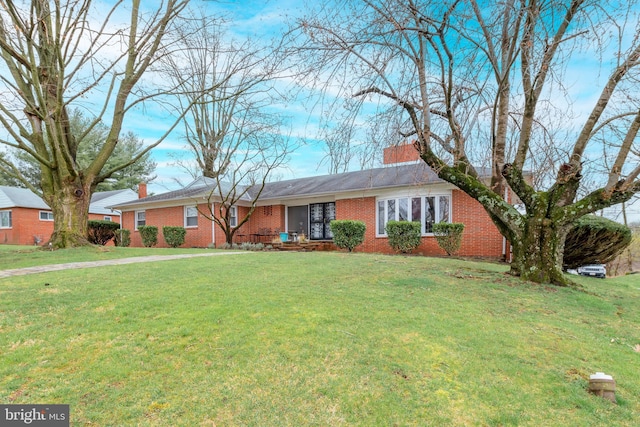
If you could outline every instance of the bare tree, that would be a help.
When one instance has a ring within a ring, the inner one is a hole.
[[[182,37],[184,45],[182,55],[165,58],[165,73],[181,90],[177,112],[184,115],[184,132],[190,153],[194,156],[198,171],[213,188],[209,196],[208,212],[201,212],[225,232],[227,243],[232,243],[234,234],[249,219],[272,172],[283,164],[294,147],[287,135],[282,135],[286,118],[271,111],[269,106],[282,101],[282,95],[274,89],[273,83],[282,69],[282,58],[277,46],[263,46],[251,40],[240,42],[226,37],[224,21],[202,15],[191,17],[192,25],[202,30],[189,37]],[[241,212],[232,207],[240,205],[247,207],[240,218],[231,214]]]
[[[80,110],[76,109],[69,113],[69,128],[74,136],[84,135],[77,148],[76,161],[81,168],[88,166],[100,150],[110,129],[106,126],[101,124],[93,127],[92,131],[85,134],[85,129],[94,121],[89,117],[85,117]],[[119,170],[96,186],[96,191],[108,191],[128,188],[135,190],[140,182],[149,182],[155,178],[154,172],[157,164],[151,159],[151,153],[147,151],[136,163]],[[131,131],[123,134],[103,169],[111,169],[116,165],[124,164],[143,150],[144,146],[142,140]],[[42,179],[40,163],[25,151],[14,149],[10,161],[12,165],[17,167],[22,180],[27,180],[33,188],[38,188]],[[25,188],[25,184],[16,177],[5,173],[0,167],[0,182],[6,182],[10,185]]]
[[[237,231],[249,220],[255,209],[271,173],[285,163],[290,153],[290,146],[286,137],[275,134],[244,143],[246,149],[238,150],[219,162],[226,162],[225,171],[208,180],[212,188],[208,196],[206,211],[200,211],[204,216],[218,225],[225,234],[226,243],[231,244]]]
[[[306,56],[301,62],[325,71],[331,66],[332,76],[345,76],[341,81],[344,96],[375,97],[385,101],[384,105],[402,118],[396,134],[415,139],[421,158],[443,179],[455,185],[481,203],[502,234],[512,243],[513,251],[512,273],[530,281],[571,285],[561,270],[565,238],[576,218],[629,199],[640,190],[639,148],[637,133],[640,126],[640,96],[638,81],[640,65],[637,1],[623,6],[598,0],[539,0],[491,2],[472,0],[344,0],[308,15],[291,34],[306,36],[300,46]],[[596,179],[600,187],[579,197],[584,173],[600,165],[603,151],[610,160],[610,168]],[[602,71],[596,75],[585,93],[574,93],[571,87],[582,83],[580,65],[595,56]],[[542,167],[556,171],[555,177],[531,184],[526,169]],[[523,203],[526,213],[520,213],[504,198],[510,187]],[[489,169],[478,168],[485,162]]]
[[[126,113],[152,96],[140,85],[144,74],[160,56],[161,48],[177,16],[186,6],[187,0],[168,0],[160,3],[155,10],[142,10],[140,0],[128,2],[116,1],[110,10],[104,10],[104,4],[93,5],[91,0],[71,0],[63,2],[51,2],[47,0],[15,1],[0,0],[0,50],[3,62],[0,78],[3,99],[0,103],[0,121],[8,137],[0,139],[0,143],[26,153],[40,163],[41,179],[39,189],[21,178],[23,183],[39,194],[51,208],[54,216],[54,231],[51,238],[52,247],[59,248],[88,244],[86,237],[90,197],[96,186],[120,170],[134,163],[154,146],[149,146],[124,162],[104,168],[118,143]],[[105,123],[109,130],[103,145],[88,165],[80,165],[77,158],[78,147],[99,123]],[[74,135],[70,128],[69,110],[81,106],[94,109],[93,120],[81,135]],[[18,170],[7,161],[0,164],[5,171],[23,178]],[[130,17],[125,22],[118,22],[121,12]]]
[[[325,155],[319,166],[326,162],[328,165],[328,170],[329,174],[336,174],[346,172],[349,170],[351,162],[355,156],[352,140],[353,127],[348,125],[338,124],[336,127],[323,129],[322,133],[325,144]]]

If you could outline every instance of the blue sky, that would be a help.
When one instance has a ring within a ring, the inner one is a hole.
[[[209,2],[205,0],[201,2],[214,14],[225,15],[229,19],[228,34],[241,39],[247,37],[257,40],[270,38],[286,29],[288,20],[301,15],[307,2],[297,0],[285,0],[213,1]],[[301,103],[288,105],[285,113],[292,116],[291,129],[292,138],[303,138],[308,142],[291,155],[291,159],[287,166],[275,172],[275,177],[281,179],[305,177],[327,173],[327,164],[320,164],[325,155],[323,143],[318,141],[317,119],[312,111]],[[191,179],[186,173],[172,165],[172,154],[185,153],[185,144],[181,137],[182,130],[179,125],[169,138],[152,151],[152,156],[158,164],[157,177],[149,186],[150,191],[158,193],[177,188],[179,185],[176,180],[186,183]],[[595,91],[589,88],[599,87],[608,74],[607,68],[594,67],[593,59],[585,51],[584,62],[569,71],[569,78],[576,78],[572,85],[573,89],[580,93],[580,104],[590,108],[594,99],[599,95],[599,89]],[[171,122],[171,115],[159,111],[146,110],[143,114],[136,112],[128,121],[131,130],[150,142],[159,136],[167,123]],[[633,220],[640,221],[640,203],[636,202],[630,209]],[[608,209],[608,217],[620,218],[620,205]],[[593,74],[593,78],[584,78],[587,71]],[[586,63],[591,63],[591,69]]]
[[[303,0],[257,0],[219,1],[193,0],[192,5],[202,5],[213,15],[226,17],[229,23],[227,31],[229,35],[239,39],[250,37],[254,40],[268,39],[282,33],[293,18],[301,16],[307,6],[321,4]],[[325,174],[329,171],[327,164],[321,162],[325,156],[325,147],[323,142],[318,140],[318,113],[302,102],[295,102],[279,106],[283,113],[292,117],[290,125],[291,139],[303,139],[307,142],[292,154],[286,167],[276,171],[274,177],[278,179],[297,178]],[[158,165],[156,172],[157,177],[149,186],[149,191],[159,193],[178,188],[180,182],[184,184],[190,181],[191,177],[184,171],[174,165],[171,155],[189,154],[182,136],[183,129],[179,124],[169,137],[150,152]],[[149,102],[143,109],[133,109],[126,118],[123,131],[132,131],[149,144],[154,143],[174,121],[173,114]],[[595,59],[585,52],[581,63],[569,70],[567,82],[572,89],[580,93],[579,104],[589,109],[600,90],[593,91],[592,87],[601,84],[608,74],[606,67],[599,68]],[[631,209],[634,213],[633,220],[640,220],[640,203],[636,203]],[[609,209],[611,217],[619,217],[620,206]],[[113,0],[101,0],[108,4]],[[87,107],[92,102],[87,99]]]
[[[239,39],[250,38],[254,40],[270,39],[286,30],[288,20],[302,13],[304,2],[292,0],[242,1],[223,1],[201,1],[211,14],[224,17],[228,20],[227,35]],[[274,176],[283,179],[304,177],[327,173],[326,167],[318,167],[324,156],[322,144],[314,140],[317,133],[313,116],[302,104],[297,105],[291,104],[286,107],[285,114],[293,117],[287,131],[295,141],[302,137],[308,142],[291,154],[290,159],[286,166],[276,171]],[[156,171],[157,178],[149,184],[149,191],[159,193],[178,188],[180,183],[187,184],[191,178],[186,172],[173,164],[175,156],[189,156],[182,137],[183,129],[179,124],[169,137],[157,147],[152,150],[152,157],[158,164]],[[131,130],[148,143],[152,143],[163,134],[169,124],[173,122],[173,115],[149,104],[142,110],[132,111],[125,124],[127,130]]]

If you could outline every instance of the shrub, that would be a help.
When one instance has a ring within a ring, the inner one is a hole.
[[[100,220],[88,220],[88,239],[92,244],[105,245],[110,241],[114,239],[116,231],[120,228],[120,225],[116,222]]]
[[[163,226],[162,231],[165,242],[171,247],[175,248],[181,246],[185,241],[186,233],[186,229],[181,226]]]
[[[263,243],[258,243],[244,242],[240,244],[238,248],[241,250],[250,251],[260,251],[264,250],[265,247]]]
[[[117,231],[116,230],[114,241],[115,245],[121,247],[129,247],[131,242],[130,235],[130,230],[126,229],[121,229]]]
[[[351,220],[332,220],[330,224],[331,231],[333,234],[334,243],[340,248],[346,248],[351,253],[355,247],[363,243],[366,229],[365,223],[361,221]]]
[[[573,228],[569,232],[566,239],[563,263],[564,267],[570,269],[589,264],[604,264],[612,260],[626,248],[628,247],[632,239],[632,232],[627,226],[600,216],[587,215],[575,221]]]
[[[405,253],[409,253],[420,245],[421,241],[421,222],[397,221],[388,221],[386,227],[385,227],[388,238],[388,243],[396,252]]]
[[[460,223],[449,223],[441,222],[433,224],[433,232],[439,246],[450,256],[459,250],[461,245],[462,235],[464,228],[464,224]]]
[[[155,226],[139,226],[138,228],[142,241],[142,242],[145,247],[151,247],[157,245],[158,228]]]

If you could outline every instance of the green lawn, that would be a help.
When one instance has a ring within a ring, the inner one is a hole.
[[[335,253],[291,253],[265,252],[235,256],[199,258],[48,273],[0,280],[0,403],[70,403],[72,425],[113,426],[430,426],[458,425],[481,426],[636,426],[640,416],[640,315],[637,308],[640,285],[639,276],[605,280],[580,278],[588,292],[527,284],[505,275],[505,265],[432,258]],[[588,374],[604,371],[617,379],[617,406],[587,393]],[[39,253],[22,253],[23,263]]]

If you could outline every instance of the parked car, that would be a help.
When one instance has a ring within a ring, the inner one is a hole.
[[[580,275],[587,276],[602,278],[604,279],[606,276],[606,269],[605,265],[599,264],[594,264],[592,265],[586,265],[582,266],[577,269],[577,273]]]

